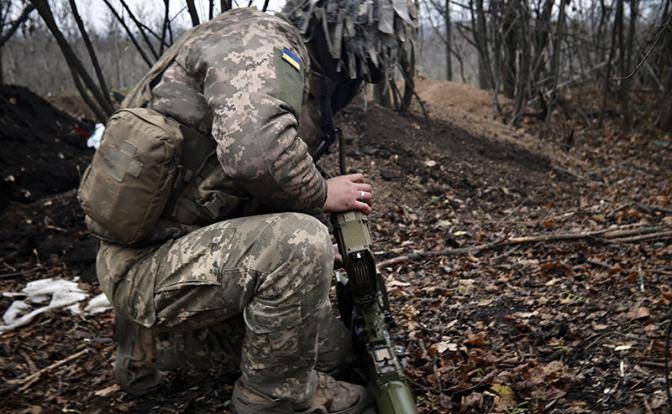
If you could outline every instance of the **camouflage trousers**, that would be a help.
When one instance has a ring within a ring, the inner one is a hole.
[[[205,227],[157,247],[133,249],[102,243],[97,262],[97,272],[101,285],[117,312],[146,327],[163,331],[209,329],[225,331],[230,328],[229,339],[240,337],[240,379],[245,385],[271,397],[288,400],[298,405],[311,399],[316,387],[315,367],[327,372],[346,362],[351,346],[346,329],[332,314],[328,294],[333,268],[333,251],[327,228],[313,217],[295,212],[233,219]],[[234,335],[235,330],[245,330],[244,335]]]

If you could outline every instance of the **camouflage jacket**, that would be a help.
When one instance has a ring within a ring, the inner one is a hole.
[[[216,157],[211,168],[206,168],[178,201],[170,218],[179,223],[203,225],[255,212],[284,211],[317,212],[326,200],[326,183],[313,162],[306,141],[316,140],[315,115],[319,110],[311,107],[316,100],[310,96],[310,68],[309,55],[299,32],[283,18],[260,12],[253,8],[239,8],[223,14],[185,33],[129,95],[121,106],[147,106],[198,130],[216,141]],[[309,136],[302,140],[300,132]],[[298,131],[303,122],[306,126]]]

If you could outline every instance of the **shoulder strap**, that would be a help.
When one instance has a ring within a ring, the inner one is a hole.
[[[131,91],[126,97],[121,104],[121,108],[136,108],[145,107],[151,101],[152,95],[151,90],[158,82],[163,74],[171,63],[173,63],[182,46],[190,37],[188,32],[179,38],[177,42],[172,45],[160,58],[143,78]]]

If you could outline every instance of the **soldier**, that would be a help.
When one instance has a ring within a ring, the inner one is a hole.
[[[102,239],[96,267],[101,286],[118,313],[115,334],[119,347],[113,375],[127,393],[140,395],[155,388],[161,378],[158,370],[183,366],[215,366],[241,375],[235,382],[232,404],[237,413],[359,413],[368,405],[364,387],[334,380],[332,374],[347,366],[351,346],[348,333],[331,312],[328,294],[335,257],[327,227],[315,217],[321,214],[356,209],[368,214],[373,200],[372,188],[360,173],[326,179],[319,173],[309,152],[320,143],[323,129],[333,127],[331,115],[352,101],[363,81],[376,82],[392,67],[399,47],[409,47],[415,12],[411,1],[301,0],[288,2],[282,14],[274,16],[249,8],[234,9],[185,33],[126,98],[122,108],[147,108],[200,134],[205,140],[185,138],[177,176],[159,220],[142,242],[130,245],[115,238],[115,220],[122,224],[121,210],[112,212],[113,224],[97,224],[95,209],[85,209],[90,229]],[[135,146],[127,145],[124,149],[95,154],[110,167],[116,184],[142,175],[143,164]],[[95,188],[90,196],[82,189],[80,197],[96,201]]]

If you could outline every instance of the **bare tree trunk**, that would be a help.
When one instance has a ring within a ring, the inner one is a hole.
[[[195,1],[193,0],[186,0],[187,7],[191,18],[193,28],[199,25],[200,23],[199,17],[195,6]]]
[[[222,12],[228,11],[232,9],[232,0],[220,0],[220,7]]]
[[[668,132],[672,132],[672,56],[669,52],[672,48],[672,19],[672,0],[667,0],[661,19],[662,25],[667,25],[663,40],[661,49],[662,53],[659,53],[657,64],[661,71],[660,74],[661,79],[665,79],[666,86],[663,92],[659,95],[658,104],[660,111],[658,126]],[[662,70],[667,67],[667,74]]]
[[[550,25],[554,0],[545,0],[545,3],[541,6],[536,19],[535,26],[536,35],[535,38],[533,64],[533,80],[538,81],[542,78],[546,68],[545,60],[544,59],[546,50],[548,46],[549,36],[551,25]]]
[[[452,29],[450,9],[450,0],[445,0],[444,20],[445,20],[446,39],[445,43],[446,55],[446,80],[451,81],[454,79],[452,74],[453,70],[452,65]]]
[[[561,0],[558,20],[555,38],[553,44],[553,52],[551,66],[551,77],[550,94],[551,94],[546,115],[546,121],[549,121],[553,112],[553,107],[557,98],[557,91],[556,91],[559,80],[560,72],[560,63],[562,52],[561,48],[562,48],[563,35],[566,15],[566,10],[567,0]]]
[[[524,41],[524,39],[518,39],[518,31],[519,21],[521,17],[520,2],[516,0],[509,0],[508,5],[504,5],[505,9],[503,13],[502,32],[502,36],[504,43],[504,63],[501,68],[501,77],[503,81],[503,92],[506,97],[513,99],[516,93],[516,83],[518,76],[516,67],[519,41]]]
[[[532,86],[531,87],[533,73],[531,59],[531,43],[528,31],[530,15],[527,0],[515,0],[516,8],[518,10],[517,15],[516,31],[518,35],[520,56],[516,75],[514,120],[513,124],[517,124],[517,118],[522,112],[529,98]]]
[[[74,82],[83,98],[101,121],[105,121],[107,117],[112,114],[113,110],[110,106],[100,90],[86,70],[59,28],[58,28],[47,0],[30,0],[36,8],[49,30],[56,40],[67,63],[72,73]],[[80,86],[79,77],[95,98],[97,104],[101,106],[102,110],[90,100],[84,88]]]
[[[214,16],[214,0],[209,0],[209,10],[208,17],[209,15],[209,20],[212,20]]]
[[[159,56],[163,54],[167,32],[170,25],[169,8],[170,4],[169,0],[163,0],[164,6],[164,16],[160,39]],[[171,41],[172,44],[172,38]]]
[[[617,4],[616,13],[611,39],[611,43],[603,89],[603,97],[599,120],[599,128],[603,127],[609,93],[609,88],[612,74],[613,60],[615,53],[617,40],[618,26],[617,21],[622,20],[623,0],[616,0]]]
[[[95,51],[78,10],[75,0],[69,0],[70,7],[79,30],[86,47],[98,81],[102,93],[106,99],[104,103],[101,103],[105,110],[110,112],[110,113],[114,111],[110,97],[109,90],[107,86]]]
[[[621,67],[622,71],[620,77],[625,79],[621,79],[621,101],[624,125],[624,129],[626,133],[630,132],[632,128],[632,116],[630,102],[630,91],[632,83],[632,77],[628,77],[632,67],[632,58],[634,46],[634,39],[636,35],[636,22],[639,14],[638,7],[638,0],[630,0],[630,16],[627,43],[625,47],[625,56],[621,57],[622,62]],[[623,27],[620,28],[619,41],[623,53]]]
[[[479,74],[478,72],[479,86],[482,89],[490,89],[494,86],[491,74],[491,67],[487,37],[487,31],[486,20],[483,7],[483,0],[475,0],[476,9],[472,8],[474,2],[470,2],[472,25],[472,30],[475,42],[478,52],[478,64]]]

